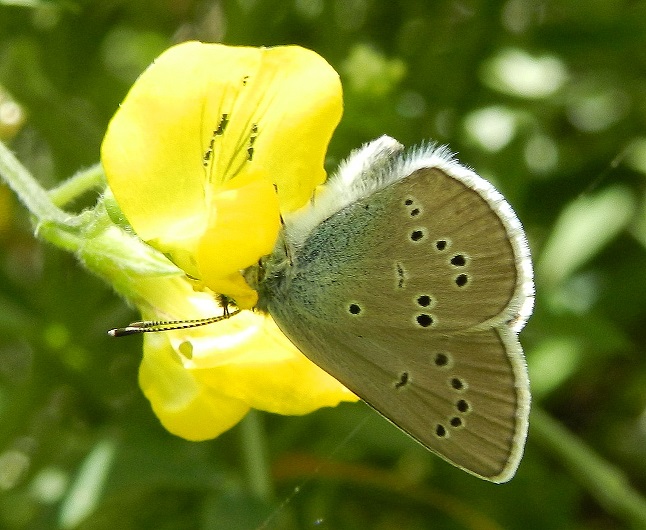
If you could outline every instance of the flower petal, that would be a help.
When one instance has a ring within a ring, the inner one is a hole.
[[[232,427],[242,419],[249,409],[248,405],[237,399],[229,397],[197,381],[181,364],[166,335],[160,334],[147,334],[144,340],[144,354],[139,373],[139,384],[144,394],[151,403],[154,412],[166,429],[170,432],[186,439],[196,441],[214,438]]]
[[[216,324],[211,335],[191,338],[191,359],[183,362],[186,369],[191,371],[196,379],[226,395],[243,401],[254,408],[282,414],[305,414],[324,406],[336,406],[342,401],[355,401],[359,399],[335,379],[305,357],[282,333],[270,317],[246,311],[233,318]]]
[[[341,87],[337,73],[316,53],[295,46],[266,49],[236,47],[188,42],[169,49],[140,76],[111,122],[102,146],[102,158],[109,184],[121,209],[139,237],[168,256],[190,276],[201,281],[195,291],[187,279],[174,276],[144,278],[139,281],[137,299],[145,319],[206,318],[220,312],[210,290],[232,296],[241,308],[254,307],[258,294],[248,286],[239,272],[273,249],[280,226],[279,211],[287,213],[301,207],[325,178],[323,163],[327,146],[342,113]],[[190,440],[212,438],[238,422],[251,407],[294,415],[357,398],[334,379],[304,357],[280,332],[271,318],[247,311],[210,327],[146,335],[139,383],[166,429]]]
[[[192,235],[201,233],[207,217],[202,161],[203,141],[201,137],[203,100],[206,88],[203,76],[199,73],[200,63],[196,60],[199,56],[191,51],[197,47],[197,42],[181,47],[172,48],[157,59],[139,78],[110,122],[102,146],[102,160],[110,186],[122,210],[137,233],[145,241],[158,238],[168,240],[170,234]]]
[[[238,307],[249,309],[255,305],[257,298],[254,291],[243,281],[239,271],[256,263],[259,257],[270,253],[273,249],[280,226],[278,199],[273,184],[261,175],[250,174],[237,177],[231,183],[237,186],[231,190],[229,185],[224,185],[220,191],[213,195],[208,225],[196,249],[195,258],[199,276],[205,285],[215,292],[226,294],[235,300]]]
[[[343,401],[355,401],[359,399],[337,381],[305,357],[280,331],[270,316],[244,310],[233,317],[208,326],[145,335],[144,356],[140,370],[140,386],[151,403],[156,414],[168,430],[188,439],[204,439],[215,436],[239,421],[249,407],[284,414],[304,414],[324,406],[334,406]],[[202,318],[220,314],[222,310],[207,292],[194,292],[186,278],[171,277],[146,280],[137,284],[146,288],[142,296],[150,305],[142,311],[145,319]]]
[[[325,60],[312,51],[295,46],[264,49],[256,77],[247,81],[249,100],[258,98],[256,105],[250,101],[243,103],[261,111],[251,119],[258,124],[257,139],[254,143],[253,160],[263,167],[277,186],[283,212],[290,212],[304,205],[310,198],[315,187],[325,180],[324,162],[329,142],[342,114],[342,91],[338,74]]]
[[[324,180],[323,162],[328,142],[342,112],[341,88],[338,76],[325,60],[313,52],[294,46],[263,49],[187,42],[168,49],[140,76],[110,123],[102,147],[102,158],[110,186],[126,217],[143,241],[156,240],[167,248],[179,239],[194,241],[207,224],[210,190],[235,177],[247,164],[264,169],[277,185],[283,209],[289,212],[305,203],[316,185]]]

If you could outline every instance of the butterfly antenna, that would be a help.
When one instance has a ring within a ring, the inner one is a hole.
[[[224,310],[223,315],[210,317],[199,319],[160,321],[139,321],[131,323],[126,327],[110,329],[107,333],[113,337],[120,337],[143,333],[168,331],[185,329],[204,326],[219,322],[227,319],[240,313],[240,308],[233,311],[229,311],[228,306],[223,306]]]

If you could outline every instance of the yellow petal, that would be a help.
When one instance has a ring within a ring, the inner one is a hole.
[[[356,401],[357,397],[303,355],[278,329],[272,318],[247,310],[231,318],[208,326],[146,335],[144,345],[144,356],[140,370],[140,385],[158,417],[169,431],[188,439],[203,439],[214,437],[239,421],[250,407],[283,414],[304,414],[324,406],[333,406],[342,401]],[[221,314],[222,310],[212,296],[204,292],[194,292],[186,278],[147,279],[137,285],[145,285],[144,299],[155,304],[146,308],[142,316],[147,319],[202,318]]]
[[[201,111],[203,107],[205,84],[200,75],[190,75],[200,67],[195,60],[187,62],[188,58],[197,56],[190,51],[200,45],[193,43],[182,47],[172,48],[165,53],[141,75],[110,122],[102,146],[101,154],[108,181],[118,203],[137,233],[143,240],[160,239],[175,239],[178,234],[188,237],[201,233],[207,217],[204,186],[205,174],[202,166]]]
[[[244,308],[254,307],[243,303],[247,297],[240,289],[246,282],[236,286],[228,285],[232,280],[237,282],[236,272],[257,263],[259,257],[270,253],[274,246],[280,226],[278,199],[274,187],[270,181],[259,176],[249,175],[238,177],[230,182],[236,184],[235,189],[228,185],[222,186],[221,190],[212,196],[209,222],[197,246],[195,256],[199,276],[206,286],[215,292],[226,294],[236,300],[238,306]]]
[[[168,49],[140,76],[110,123],[102,147],[102,158],[109,184],[124,213],[142,240],[157,240],[166,250],[179,240],[194,241],[207,224],[210,190],[235,177],[247,166],[263,168],[277,185],[283,209],[290,211],[305,203],[315,186],[324,180],[323,162],[328,142],[342,112],[341,88],[338,76],[325,60],[313,52],[294,46],[263,49],[187,42]]]
[[[247,284],[242,274],[238,272],[224,277],[210,279],[208,287],[215,292],[223,294],[231,298],[240,309],[251,309],[255,307],[258,301],[258,293]]]
[[[323,162],[329,139],[342,114],[341,88],[337,73],[316,53],[294,46],[268,49],[240,48],[190,42],[169,49],[139,78],[111,122],[102,146],[102,158],[109,184],[120,207],[139,236],[166,254],[190,276],[201,279],[216,292],[230,294],[242,308],[254,306],[257,296],[238,272],[272,250],[279,227],[279,210],[289,212],[302,206],[325,177]],[[172,432],[194,441],[216,436],[239,421],[250,407],[292,414],[304,413],[320,407],[358,398],[300,354],[278,330],[270,318],[244,311],[236,317],[209,327],[146,336],[139,383],[163,424]],[[217,315],[217,305],[207,292],[192,289],[188,281],[175,277],[144,280],[140,305],[145,318],[198,318]],[[142,294],[156,284],[160,287],[148,296]]]
[[[255,109],[249,122],[257,124],[257,137],[254,142],[253,162],[259,164],[272,178],[277,187],[283,211],[288,212],[299,208],[308,201],[314,188],[325,180],[324,161],[329,141],[342,115],[342,91],[338,75],[326,61],[314,52],[295,46],[263,49],[256,72],[245,81],[247,90],[241,95],[240,104],[246,109]]]
[[[148,334],[144,339],[144,354],[139,373],[139,384],[144,394],[150,402],[154,412],[166,429],[170,432],[189,440],[198,441],[214,438],[232,427],[242,419],[249,409],[248,405],[237,399],[229,397],[197,381],[191,374],[183,368],[166,335],[160,334]]]
[[[334,406],[343,401],[355,401],[359,399],[336,380],[305,357],[282,333],[270,317],[246,311],[233,318],[215,325],[211,334],[193,337],[191,341],[191,359],[184,361],[184,366],[202,383],[230,397],[239,399],[254,408],[282,414],[305,414],[324,406]]]

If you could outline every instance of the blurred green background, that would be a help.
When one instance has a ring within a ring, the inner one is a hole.
[[[533,417],[524,459],[515,478],[504,486],[491,485],[465,474],[423,450],[363,404],[345,405],[297,418],[256,413],[217,440],[190,444],[163,431],[136,383],[141,340],[111,340],[104,331],[137,317],[110,289],[78,266],[74,257],[34,239],[28,216],[6,187],[0,185],[0,528],[246,529],[253,528],[396,529],[573,529],[644,528],[646,477],[646,2],[622,0],[549,1],[423,0],[263,0],[46,1],[0,0],[0,137],[47,188],[97,162],[105,126],[138,74],[167,46],[188,39],[250,45],[300,44],[319,52],[342,74],[346,112],[330,147],[329,169],[360,144],[387,132],[408,146],[430,138],[450,145],[462,161],[496,184],[513,206],[526,227],[537,269],[537,307],[521,338],[527,352],[535,406],[548,412]]]

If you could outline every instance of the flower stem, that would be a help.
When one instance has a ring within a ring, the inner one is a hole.
[[[36,236],[54,245],[59,248],[72,253],[78,252],[82,248],[84,240],[82,236],[73,230],[66,230],[65,227],[59,224],[45,221],[40,223],[36,226]]]
[[[97,163],[87,169],[79,171],[56,187],[48,192],[51,199],[56,206],[62,207],[70,203],[89,190],[105,185],[105,176],[101,164]]]
[[[635,527],[646,528],[646,500],[636,490],[632,488],[623,472],[604,460],[565,428],[538,407],[534,406],[530,420],[532,437],[549,450],[549,453],[557,456],[576,479],[588,490],[607,511],[624,520],[630,521]]]
[[[51,221],[64,225],[69,223],[71,216],[54,205],[48,193],[33,177],[4,144],[0,141],[0,175],[14,192],[32,215],[39,221]]]
[[[252,492],[260,499],[267,501],[271,501],[274,495],[273,488],[270,478],[270,473],[266,446],[265,443],[265,435],[262,423],[260,413],[252,409],[247,414],[241,423],[241,442],[246,472]]]

